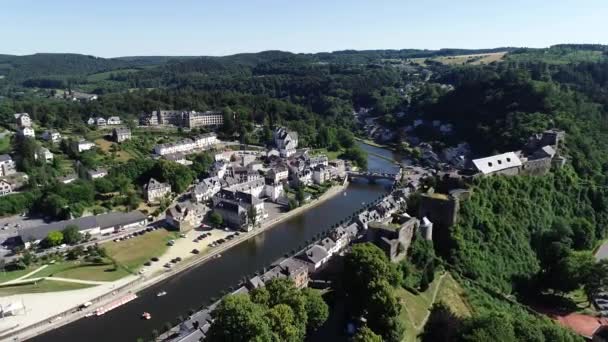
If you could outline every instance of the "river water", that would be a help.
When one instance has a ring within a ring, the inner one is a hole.
[[[175,322],[178,316],[188,317],[188,310],[195,310],[221,296],[222,292],[234,286],[246,277],[254,274],[284,255],[303,247],[318,234],[347,218],[365,204],[375,200],[389,190],[390,182],[368,183],[350,183],[346,190],[342,193],[297,216],[293,217],[258,235],[224,252],[221,258],[208,261],[148,288],[138,294],[139,298],[100,317],[85,318],[39,336],[31,340],[41,342],[74,341],[99,342],[119,342],[124,341],[135,342],[138,336],[148,340],[153,329],[161,331],[166,322]],[[399,167],[386,160],[370,154],[368,158],[368,168],[395,171]],[[387,150],[359,143],[364,150],[392,158],[393,154]],[[140,320],[140,314],[145,311],[149,312],[153,318],[149,320]],[[155,294],[162,290],[166,291],[168,295],[158,298]]]

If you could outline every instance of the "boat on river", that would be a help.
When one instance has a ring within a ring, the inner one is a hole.
[[[137,298],[137,295],[133,294],[129,294],[116,300],[112,302],[107,305],[101,307],[96,310],[95,313],[96,316],[100,316],[108,312],[133,300]]]
[[[141,315],[142,319],[148,320],[151,319],[151,314],[147,312],[145,312]]]
[[[161,297],[166,295],[167,293],[166,291],[162,291],[157,293],[157,297]]]

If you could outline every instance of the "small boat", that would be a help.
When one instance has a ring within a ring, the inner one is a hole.
[[[143,318],[141,319],[145,319],[147,320],[151,319],[151,314],[147,312],[144,312],[141,317]]]
[[[161,297],[166,295],[167,293],[166,291],[162,291],[157,293],[157,297]]]

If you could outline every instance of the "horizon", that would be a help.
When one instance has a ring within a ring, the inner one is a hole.
[[[466,5],[440,0],[430,9],[419,2],[387,0],[380,6],[373,2],[340,0],[330,4],[315,0],[305,3],[291,4],[287,7],[275,0],[253,3],[237,0],[229,4],[187,0],[176,3],[149,1],[143,6],[110,0],[100,4],[86,5],[74,0],[60,0],[50,3],[39,3],[32,0],[10,1],[4,5],[0,18],[5,25],[4,54],[21,56],[39,53],[74,53],[107,58],[141,56],[221,56],[275,50],[297,53],[313,53],[352,50],[373,50],[402,49],[438,50],[449,46],[460,49],[484,49],[494,47],[519,47],[540,48],[562,43],[583,41],[598,45],[605,41],[606,28],[603,23],[608,14],[608,7],[599,0],[591,0],[573,7],[565,0],[549,2],[545,0],[530,4],[520,1],[496,4],[488,4],[480,0],[469,0]]]

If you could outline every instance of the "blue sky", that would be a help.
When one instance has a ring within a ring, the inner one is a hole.
[[[2,0],[0,6],[0,54],[29,54],[37,52],[74,52],[106,57],[141,55],[223,55],[244,52],[254,52],[273,49],[297,52],[313,52],[349,49],[456,48],[486,48],[502,46],[543,47],[558,43],[608,43],[608,0],[463,0],[401,1],[385,0],[365,1],[269,0],[265,1],[227,0],[102,0],[96,1],[48,0]]]

